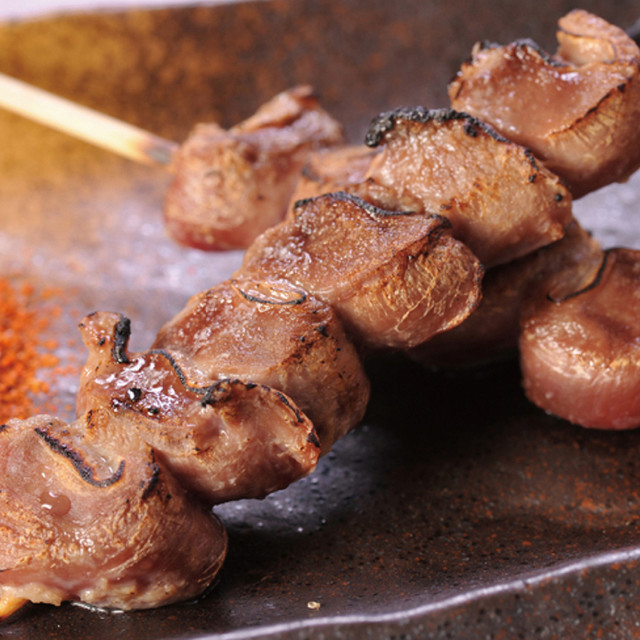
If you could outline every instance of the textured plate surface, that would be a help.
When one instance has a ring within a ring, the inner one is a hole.
[[[582,430],[537,411],[521,394],[517,362],[465,375],[433,374],[394,356],[369,363],[375,394],[363,425],[337,445],[312,476],[265,500],[234,503],[216,509],[230,531],[230,555],[214,589],[200,601],[146,612],[113,615],[72,606],[30,608],[0,631],[4,638],[165,639],[206,636],[301,638],[543,638],[632,637],[640,621],[640,462],[640,432],[613,434]],[[268,1],[214,6],[63,15],[0,25],[0,70],[179,141],[196,122],[214,120],[230,126],[278,91],[299,82],[315,84],[329,109],[344,122],[351,141],[360,142],[369,120],[380,111],[398,106],[445,106],[445,85],[477,39],[504,41],[530,36],[553,50],[556,19],[573,7],[573,2],[475,1],[316,0],[305,2]],[[139,167],[12,115],[0,113],[0,275],[58,291],[42,308],[60,307],[48,330],[70,372],[53,377],[51,393],[39,406],[70,419],[83,350],[75,325],[95,308],[122,311],[133,320],[132,348],[147,348],[159,326],[177,312],[189,296],[227,277],[239,265],[241,254],[205,254],[176,246],[164,236],[160,211],[168,177],[161,170]],[[576,215],[606,243],[640,248],[639,176],[624,185],[614,185],[575,204]],[[589,0],[581,4],[626,29],[639,18],[637,1]]]

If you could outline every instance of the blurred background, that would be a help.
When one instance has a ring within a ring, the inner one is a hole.
[[[199,3],[190,0],[172,0],[164,3],[159,0],[12,0],[12,1],[0,4],[0,17],[27,17],[45,13],[64,11],[84,10],[88,8],[114,8],[141,7],[170,6],[191,5]],[[211,0],[206,4],[218,4],[223,0]]]

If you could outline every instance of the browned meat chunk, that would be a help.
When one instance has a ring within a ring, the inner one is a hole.
[[[484,278],[482,288],[483,296],[478,308],[462,324],[448,332],[436,336],[430,341],[411,350],[409,356],[426,365],[451,367],[475,366],[516,354],[520,332],[520,314],[526,300],[542,291],[546,293],[557,288],[571,286],[571,279],[580,277],[583,270],[593,269],[600,263],[603,253],[598,243],[575,221],[567,228],[567,234],[560,240],[520,259],[489,269]]]
[[[238,378],[264,384],[284,392],[291,397],[313,422],[324,452],[328,451],[336,440],[343,436],[362,419],[369,397],[369,383],[355,348],[348,340],[340,322],[331,308],[300,289],[285,281],[256,281],[239,279],[226,282],[193,297],[182,312],[160,330],[153,348],[167,350],[184,370],[197,372],[199,386],[205,386],[223,378]]]
[[[299,200],[306,199],[337,191],[349,191],[363,183],[372,161],[379,151],[363,145],[347,146],[323,150],[312,154],[303,168],[288,210],[288,215],[292,215],[295,203]]]
[[[100,312],[89,317],[83,323],[83,337],[90,353],[83,374],[77,400],[78,415],[86,414],[99,407],[111,407],[128,430],[138,432],[187,490],[197,493],[209,504],[235,499],[263,497],[270,492],[283,488],[314,469],[319,453],[319,445],[312,423],[287,395],[263,384],[231,378],[224,378],[210,384],[202,385],[204,376],[194,368],[182,368],[169,352],[159,349],[133,354],[127,352],[128,328],[120,315]]]
[[[640,129],[637,123],[640,116],[640,51],[634,41],[620,29],[585,11],[575,10],[561,18],[557,35],[559,46],[555,56],[550,56],[528,40],[517,41],[507,45],[477,44],[473,50],[471,60],[464,64],[449,88],[452,108],[468,112],[489,123],[505,136],[528,147],[553,171],[566,180],[575,198],[611,182],[624,180],[640,166]]]
[[[265,232],[248,250],[238,275],[257,278],[271,277],[287,279],[331,305],[358,341],[373,347],[405,348],[423,342],[435,334],[459,324],[476,306],[480,296],[481,266],[466,246],[452,238],[449,221],[439,216],[386,211],[345,193],[334,193],[299,202],[291,219]]]
[[[381,152],[373,159],[364,183],[356,189],[359,196],[381,205],[435,212],[447,217],[452,223],[454,237],[464,242],[487,267],[510,261],[562,237],[565,226],[571,221],[571,196],[556,176],[540,165],[526,149],[505,139],[488,126],[465,114],[446,109],[432,110],[417,108],[397,110],[380,115],[374,120],[366,138],[367,144],[374,147],[381,146]]]
[[[22,421],[12,420],[0,430],[0,592],[4,605],[29,600],[57,605],[66,600],[82,601],[100,607],[127,609],[155,607],[198,595],[209,585],[220,568],[226,552],[227,539],[223,527],[210,510],[187,494],[150,447],[131,431],[125,428],[117,416],[97,410],[86,417],[86,424],[80,421],[69,425],[45,415]]]
[[[198,125],[174,156],[173,167],[174,177],[166,195],[165,206],[165,219],[168,232],[178,241],[187,245],[209,250],[244,248],[265,229],[279,222],[285,215],[288,202],[309,153],[317,149],[343,143],[342,127],[320,107],[310,87],[301,86],[280,94],[264,105],[250,118],[226,131],[215,124]]]
[[[549,412],[586,427],[606,429],[626,429],[640,426],[640,252],[635,250],[615,249],[607,252],[595,274],[593,269],[583,270],[580,278],[573,278],[563,287],[559,281],[547,296],[540,295],[528,305],[524,312],[520,346],[524,388],[529,398],[537,405]]]

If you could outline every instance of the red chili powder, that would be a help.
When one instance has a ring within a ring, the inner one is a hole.
[[[55,343],[43,339],[43,333],[49,324],[49,315],[38,311],[33,287],[27,283],[14,286],[4,279],[0,278],[0,424],[10,418],[24,418],[33,414],[35,397],[48,391],[48,385],[37,377],[38,371],[44,368],[57,366],[58,358],[50,352],[55,348]]]

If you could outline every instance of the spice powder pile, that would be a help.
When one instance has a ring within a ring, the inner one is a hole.
[[[48,391],[47,383],[37,378],[38,371],[44,368],[56,366],[58,359],[50,352],[56,344],[42,340],[43,333],[49,324],[49,315],[38,312],[33,287],[25,283],[15,286],[0,277],[0,424],[10,418],[25,418],[33,413],[33,398]]]

